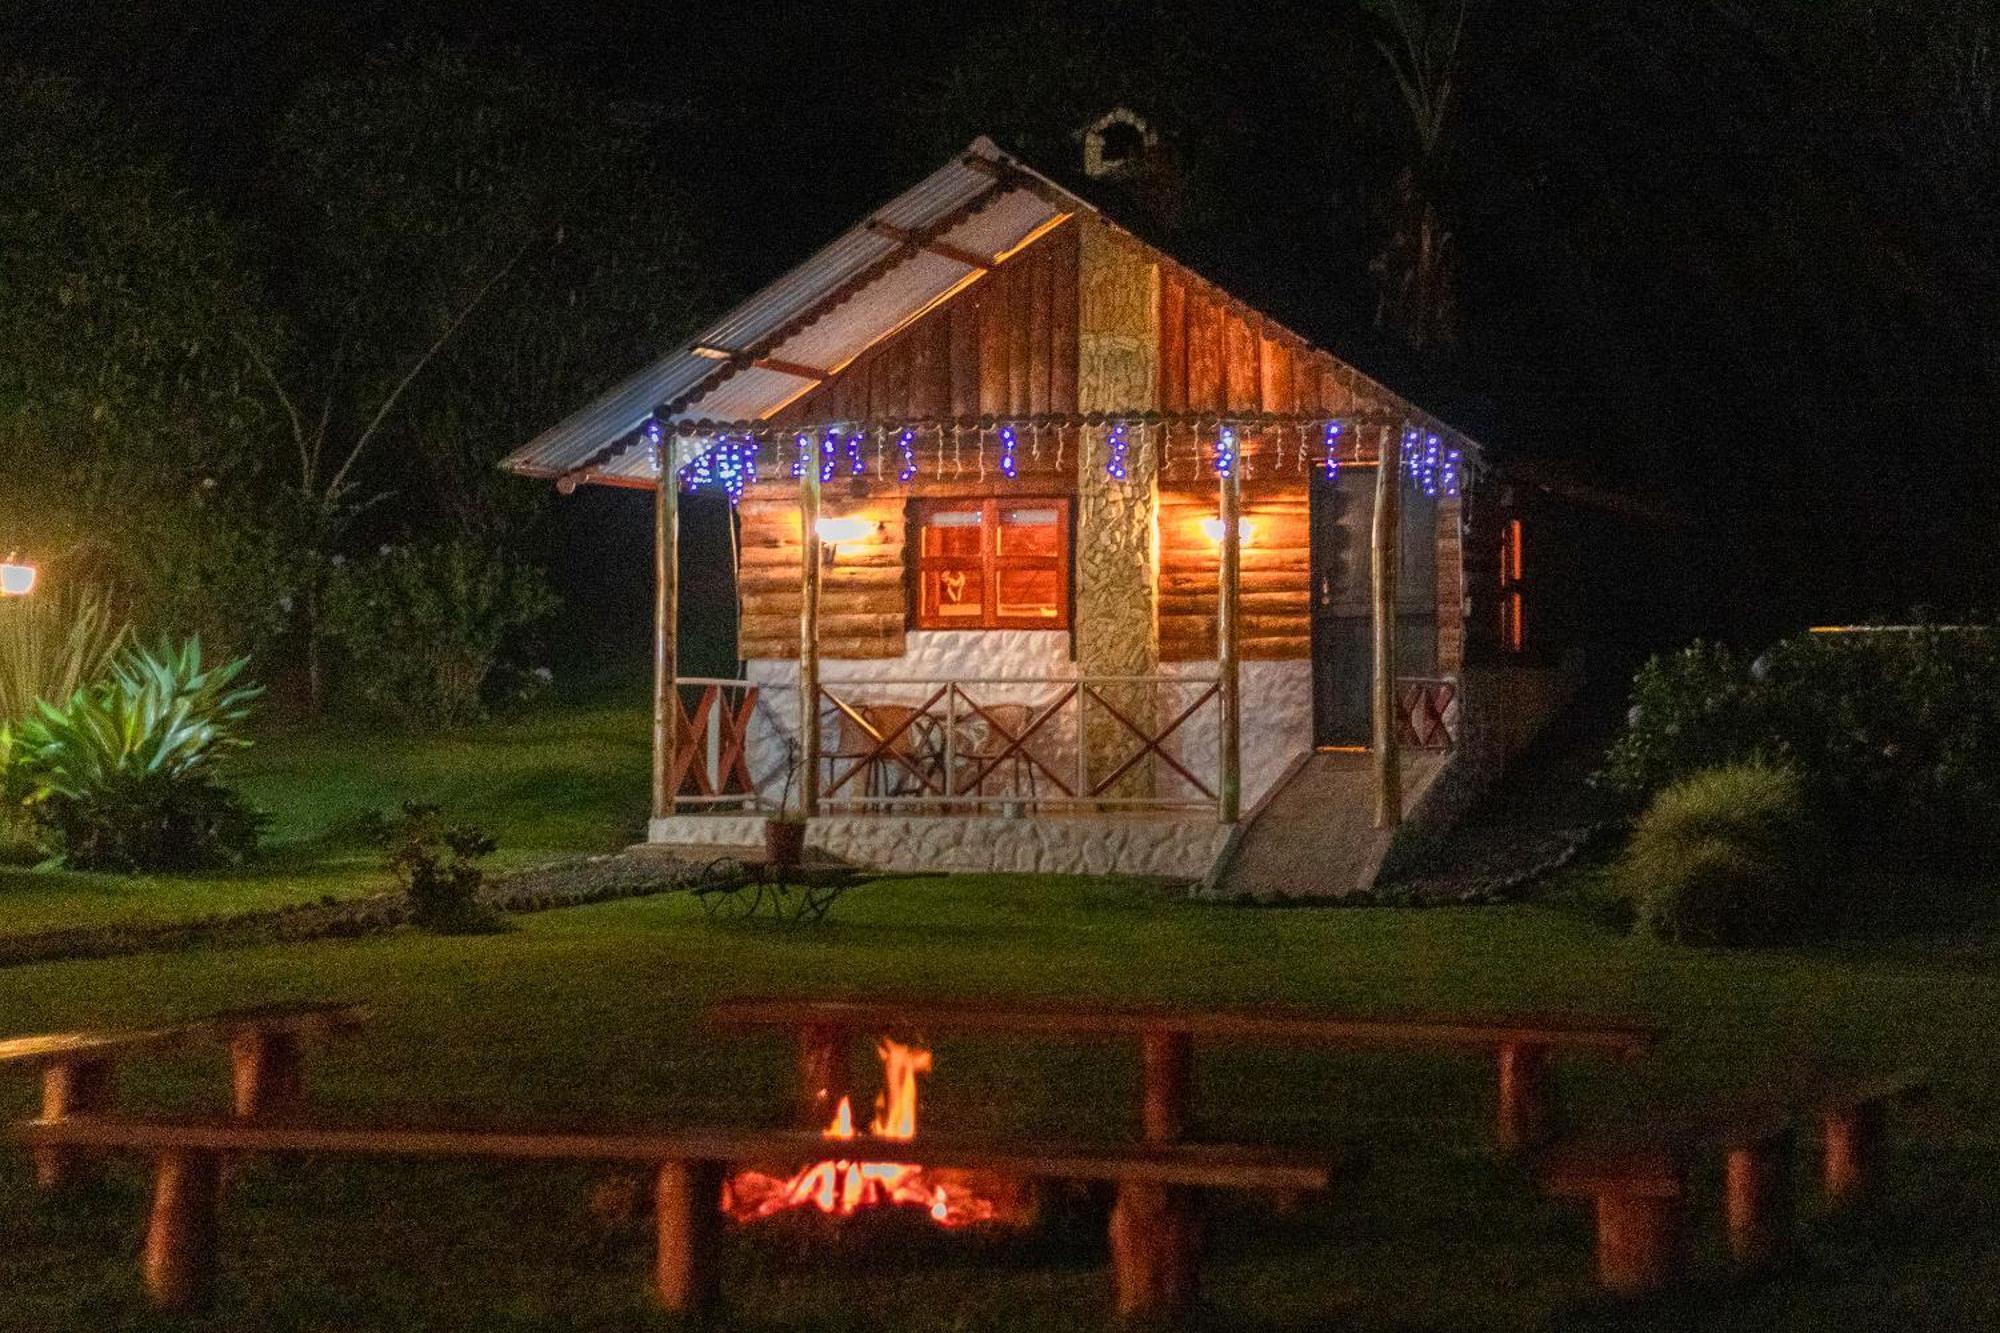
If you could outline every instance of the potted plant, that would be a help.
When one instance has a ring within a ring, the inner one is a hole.
[[[778,811],[766,819],[764,827],[765,852],[768,861],[773,867],[790,868],[798,866],[803,858],[807,824],[803,813],[793,812],[790,807],[793,781],[798,772],[800,746],[794,741],[788,741],[785,774]]]

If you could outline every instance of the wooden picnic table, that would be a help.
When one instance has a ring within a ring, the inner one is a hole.
[[[1507,1152],[1539,1146],[1555,1133],[1556,1107],[1551,1058],[1558,1053],[1596,1053],[1628,1058],[1648,1051],[1662,1034],[1651,1024],[1538,1016],[1348,1016],[1277,1007],[1202,1010],[1108,1004],[970,999],[739,997],[715,1002],[706,1013],[711,1025],[730,1030],[793,1030],[799,1039],[799,1123],[822,1124],[845,1089],[847,1045],[859,1034],[900,1030],[993,1032],[1031,1037],[1138,1041],[1142,1064],[1141,1130],[1149,1142],[1180,1140],[1188,1125],[1194,1042],[1366,1046],[1460,1047],[1492,1050],[1497,1058],[1496,1142]]]

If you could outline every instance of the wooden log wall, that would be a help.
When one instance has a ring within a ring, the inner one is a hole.
[[[1308,503],[1304,486],[1295,480],[1262,484],[1245,482],[1241,512],[1252,524],[1252,537],[1241,550],[1240,649],[1245,659],[1303,659],[1310,656],[1310,567]],[[1218,547],[1202,529],[1201,522],[1217,514],[1217,492],[1214,484],[1163,483],[1160,496],[1158,597],[1160,657],[1167,661],[1209,660],[1215,657]]]
[[[904,564],[905,506],[900,496],[878,496],[861,499],[835,494],[830,487],[821,507],[824,517],[861,517],[878,525],[866,539],[841,545],[832,564],[824,568],[820,605],[820,653],[828,659],[896,658],[904,654],[907,598]],[[798,654],[801,595],[799,523],[797,502],[747,498],[740,507],[741,531],[739,653],[744,658],[795,658]]]

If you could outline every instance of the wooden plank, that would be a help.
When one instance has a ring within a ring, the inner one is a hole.
[[[1052,286],[1054,276],[1047,249],[1037,246],[1027,254],[1033,258],[1030,298],[1027,315],[1028,362],[1027,407],[1033,414],[1045,414],[1051,410],[1050,390],[1052,346]]]
[[[1040,243],[1049,247],[1051,274],[1051,363],[1049,397],[1051,411],[1068,413],[1078,411],[1078,280],[1080,233],[1076,225],[1063,225]]]
[[[1001,271],[1006,278],[1007,307],[1005,324],[1008,341],[1006,413],[1019,417],[1028,413],[1030,404],[1029,383],[1031,370],[1030,323],[1032,300],[1034,253],[1032,249],[1014,258]]]
[[[1291,378],[1291,351],[1283,340],[1266,335],[1262,339],[1259,358],[1261,410],[1272,413],[1290,413],[1295,410]]]
[[[1222,409],[1226,391],[1223,361],[1223,318],[1221,309],[1211,302],[1190,294],[1188,305],[1187,346],[1187,410],[1198,412],[1214,412]]]
[[[1001,415],[1007,411],[1008,358],[1009,350],[1007,321],[1009,269],[1002,268],[981,284],[980,295],[978,412],[983,415]]]
[[[789,1028],[808,1022],[829,1022],[853,1029],[942,1028],[1066,1036],[1138,1036],[1147,1032],[1172,1031],[1207,1038],[1278,1041],[1496,1046],[1504,1042],[1533,1042],[1553,1048],[1600,1050],[1634,1055],[1651,1048],[1664,1033],[1658,1026],[1635,1021],[1584,1019],[1545,1015],[1334,1015],[1274,1006],[1252,1009],[1184,1010],[1164,1007],[938,998],[805,999],[794,997],[740,997],[717,1001],[706,1010],[707,1022],[724,1029]]]
[[[1162,275],[1159,340],[1161,404],[1164,411],[1174,413],[1187,411],[1188,393],[1187,368],[1187,290],[1175,274],[1168,272]]]
[[[106,1118],[57,1122],[30,1121],[9,1128],[15,1141],[126,1150],[201,1153],[312,1153],[338,1156],[656,1162],[813,1161],[827,1155],[827,1141],[818,1130],[709,1128],[600,1131],[381,1126],[340,1126],[167,1118]],[[1211,1144],[1065,1144],[925,1136],[915,1140],[880,1140],[883,1155],[925,1167],[981,1169],[1033,1178],[1126,1180],[1247,1189],[1321,1189],[1333,1182],[1337,1160],[1333,1154]],[[872,1140],[860,1138],[842,1152],[860,1158]]]
[[[1245,318],[1233,312],[1227,312],[1224,321],[1224,347],[1225,405],[1230,412],[1255,412],[1259,407],[1258,337]]]
[[[983,283],[947,306],[950,344],[950,413],[955,417],[973,415],[980,411],[981,359],[981,309],[990,296],[990,287]]]

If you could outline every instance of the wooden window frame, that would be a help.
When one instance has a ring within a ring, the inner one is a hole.
[[[1521,517],[1508,517],[1503,521],[1500,560],[1499,638],[1502,651],[1519,656],[1527,651],[1524,587],[1525,583],[1524,526]]]
[[[913,550],[910,566],[913,574],[910,618],[914,628],[929,630],[1034,629],[1066,632],[1071,626],[1071,501],[1065,496],[925,498],[914,501],[909,531]],[[924,582],[927,572],[942,569],[973,569],[981,572],[981,615],[976,621],[925,616],[924,610]],[[1003,616],[998,613],[999,573],[1008,569],[1051,570],[1056,574],[1057,614],[1051,618]],[[1050,508],[1056,512],[1056,552],[1048,556],[1002,555],[998,552],[1001,509]],[[982,548],[977,556],[927,556],[924,551],[924,533],[930,519],[938,513],[979,511]]]

